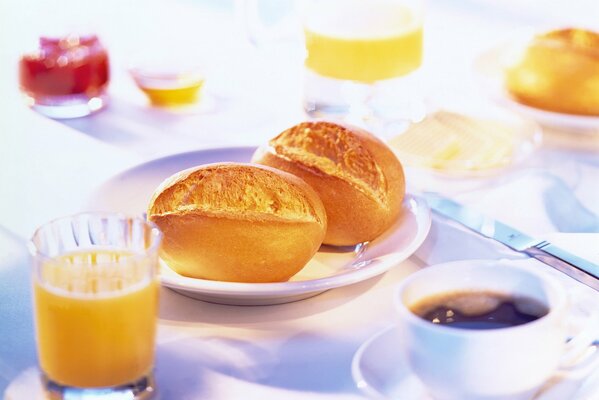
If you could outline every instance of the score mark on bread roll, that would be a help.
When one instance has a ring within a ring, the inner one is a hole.
[[[148,219],[156,223],[164,235],[161,257],[176,272],[185,276],[204,279],[241,282],[274,282],[287,280],[304,267],[321,245],[327,226],[325,210],[321,200],[312,188],[296,176],[265,166],[235,163],[216,163],[202,166],[179,172],[163,182],[153,195],[148,210]]]
[[[328,225],[324,243],[334,245],[353,245],[374,239],[391,226],[398,216],[405,191],[405,182],[402,166],[392,151],[382,141],[360,128],[323,121],[301,123],[281,133],[254,154],[252,161],[289,172],[301,178],[313,187],[322,199],[327,213]]]

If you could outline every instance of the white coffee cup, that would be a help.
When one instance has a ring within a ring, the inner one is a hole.
[[[435,265],[412,274],[399,286],[394,299],[399,321],[400,342],[412,370],[436,400],[469,400],[530,399],[549,378],[562,368],[573,368],[572,362],[586,365],[598,358],[596,351],[592,361],[581,356],[588,350],[593,338],[599,335],[596,319],[588,319],[584,329],[574,339],[567,343],[567,336],[569,303],[567,293],[561,284],[553,277],[529,267],[515,266],[511,261],[483,260],[472,260]],[[530,298],[539,302],[549,308],[547,314],[531,322],[512,327],[483,330],[466,329],[434,324],[414,314],[410,309],[415,303],[435,295],[461,291],[489,291]]]

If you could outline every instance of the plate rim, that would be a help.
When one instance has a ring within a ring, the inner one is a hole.
[[[224,146],[206,147],[193,150],[175,153],[153,158],[143,161],[124,169],[100,183],[87,198],[86,204],[94,204],[94,200],[104,187],[114,181],[139,169],[146,168],[154,164],[158,164],[173,159],[192,156],[199,153],[206,153],[229,150],[230,151],[255,151],[259,146],[245,145],[241,146]]]

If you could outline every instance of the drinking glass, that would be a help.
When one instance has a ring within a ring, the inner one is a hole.
[[[58,219],[41,226],[34,234],[30,242],[33,259],[33,277],[34,309],[37,349],[43,387],[51,399],[85,398],[90,399],[118,398],[137,399],[149,398],[156,392],[153,378],[154,348],[159,285],[157,280],[158,252],[162,236],[157,227],[141,218],[133,218],[117,214],[85,213]]]
[[[390,116],[411,119],[412,115],[422,112],[419,104],[418,81],[415,73],[422,63],[423,35],[423,9],[422,0],[305,0],[295,2],[294,12],[299,16],[305,47],[303,106],[307,114],[314,117],[336,117],[362,120],[379,116]],[[289,19],[280,24],[271,23],[276,13],[271,1],[245,0],[243,13],[250,41],[259,45],[267,36],[275,36],[285,29],[288,33]]]

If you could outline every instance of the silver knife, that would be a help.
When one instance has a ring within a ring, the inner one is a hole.
[[[457,222],[475,232],[499,242],[518,252],[524,253],[560,271],[599,292],[599,265],[593,263],[570,253],[546,241],[531,237],[507,225],[466,207],[452,200],[440,196],[434,193],[427,192],[422,195],[434,211]]]

